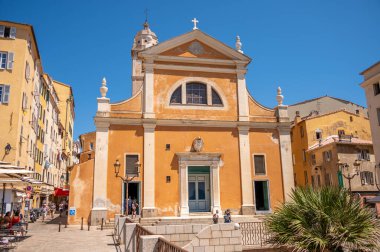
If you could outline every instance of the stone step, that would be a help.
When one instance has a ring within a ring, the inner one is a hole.
[[[213,223],[211,214],[207,215],[196,215],[198,216],[191,215],[187,217],[169,217],[145,218],[141,218],[140,220],[140,224],[144,226],[168,225],[172,225],[195,224],[211,224]],[[259,215],[252,215],[248,216],[242,215],[236,215],[232,216],[232,221],[235,222],[262,222],[265,216]],[[222,215],[219,219],[219,223],[223,223],[224,221]]]

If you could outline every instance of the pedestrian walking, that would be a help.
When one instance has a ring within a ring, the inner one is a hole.
[[[231,221],[231,216],[230,209],[227,209],[225,212],[224,218],[224,222],[227,223],[231,223],[232,219]]]
[[[59,205],[59,210],[60,216],[61,218],[64,209],[64,205],[62,201]]]
[[[50,215],[52,220],[54,218],[54,214],[56,209],[56,207],[55,203],[51,203],[50,206]]]
[[[48,211],[49,210],[47,205],[45,204],[44,203],[41,209],[42,215],[42,221],[44,222],[47,215]]]
[[[133,200],[132,207],[132,217],[133,219],[136,218],[136,214],[138,206],[138,204],[136,200]]]

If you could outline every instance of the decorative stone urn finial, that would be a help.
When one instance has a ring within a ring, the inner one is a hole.
[[[284,97],[283,97],[281,88],[279,86],[277,89],[277,94],[276,98],[279,106],[282,105],[283,105],[283,101]]]
[[[241,53],[243,53],[242,49],[241,51],[242,46],[241,39],[240,41],[240,36],[237,36],[236,39],[236,43],[235,44],[236,50],[240,52]]]
[[[108,89],[106,85],[106,79],[107,78],[103,77],[102,82],[102,86],[100,87],[100,91],[102,98],[105,98],[107,93]]]

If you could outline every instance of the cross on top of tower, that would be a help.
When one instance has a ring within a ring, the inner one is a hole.
[[[145,15],[145,22],[148,22],[148,10],[146,7],[144,11]]]
[[[194,25],[193,30],[197,30],[198,29],[197,26],[198,21],[199,22],[196,18],[192,18],[194,19],[190,21],[192,21]]]

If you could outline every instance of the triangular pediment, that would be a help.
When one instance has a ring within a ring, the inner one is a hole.
[[[197,40],[193,40],[193,41],[188,42],[175,47],[159,54],[159,55],[170,56],[188,57],[193,58],[200,58],[219,59],[223,59],[227,60],[232,59],[232,58],[205,44]]]
[[[200,58],[243,61],[247,63],[251,61],[249,57],[243,54],[210,36],[198,30],[194,30],[190,32],[179,36],[161,43],[140,53],[143,57],[156,56],[154,55],[171,56],[179,57],[196,58]]]

